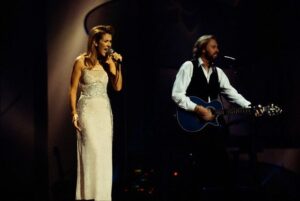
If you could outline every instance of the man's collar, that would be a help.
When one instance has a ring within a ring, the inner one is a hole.
[[[202,66],[202,68],[204,63],[201,57],[199,57],[198,60],[198,67]],[[211,63],[213,64],[209,67],[216,67],[214,63]]]
[[[203,62],[204,63],[202,59],[201,58],[200,56],[198,59],[198,67],[202,66]]]

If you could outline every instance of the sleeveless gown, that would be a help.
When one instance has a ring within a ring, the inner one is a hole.
[[[103,68],[99,70],[90,70],[86,69],[83,69],[79,84],[80,96],[77,103],[77,108],[79,117],[79,121],[82,131],[77,133],[77,173],[76,196],[76,200],[88,200],[93,199],[96,201],[111,201],[112,179],[112,144],[113,122],[113,118],[109,98],[107,94],[108,75]]]

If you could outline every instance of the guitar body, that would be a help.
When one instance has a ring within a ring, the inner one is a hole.
[[[218,121],[218,114],[216,117],[213,121],[206,121],[202,119],[194,112],[190,112],[180,108],[178,108],[177,111],[177,120],[179,124],[182,129],[188,132],[196,132],[200,131],[208,125],[218,126],[220,125]],[[223,110],[223,107],[221,103],[217,100],[212,101],[208,103],[203,100],[202,99],[195,96],[190,96],[190,100],[198,105],[202,105],[203,107],[210,108],[215,111],[219,110]]]

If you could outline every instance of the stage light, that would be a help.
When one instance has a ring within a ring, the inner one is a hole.
[[[174,177],[179,176],[179,172],[177,171],[173,171],[173,176],[176,176]]]

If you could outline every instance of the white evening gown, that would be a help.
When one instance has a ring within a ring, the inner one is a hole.
[[[77,105],[80,125],[83,131],[77,133],[77,173],[76,196],[76,200],[88,200],[93,199],[96,201],[111,201],[112,179],[112,142],[113,120],[109,97],[108,97],[107,92],[108,76],[104,69],[98,70],[89,70],[85,68],[82,70],[82,74],[80,80],[79,88],[81,92]]]

